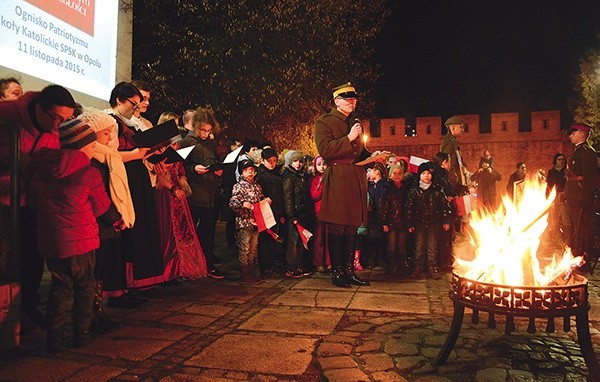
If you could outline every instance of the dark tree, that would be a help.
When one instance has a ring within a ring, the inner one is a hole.
[[[299,0],[232,1],[216,0],[145,0],[134,3],[133,78],[146,80],[152,87],[151,115],[156,116],[166,110],[179,111],[202,105],[211,105],[230,133],[240,137],[262,138],[272,142],[278,149],[294,148],[315,152],[312,136],[313,121],[332,106],[329,89],[347,80],[354,81],[361,94],[360,111],[369,116],[373,106],[372,89],[379,76],[379,70],[373,63],[374,41],[389,13],[384,0],[360,0],[352,2],[325,0],[315,2]]]
[[[592,143],[597,150],[600,149],[600,53],[600,34],[598,34],[599,47],[591,49],[586,54],[580,61],[580,71],[575,79],[575,89],[578,95],[577,99],[574,101],[572,109],[575,121],[587,123],[594,127],[591,131],[590,138]]]

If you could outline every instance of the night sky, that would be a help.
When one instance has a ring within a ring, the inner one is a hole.
[[[573,78],[578,72],[578,61],[590,47],[600,48],[600,41],[596,36],[600,31],[600,0],[578,1],[573,0],[557,1],[505,1],[499,0],[457,1],[401,0],[383,30],[378,42],[376,59],[381,65],[383,76],[376,88],[377,107],[376,112],[380,117],[442,115],[558,109],[566,111],[568,101],[573,95]]]

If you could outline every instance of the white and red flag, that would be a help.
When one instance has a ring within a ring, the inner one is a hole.
[[[296,227],[299,233],[299,235],[304,247],[308,250],[308,242],[313,235],[312,233],[298,223],[296,223]]]

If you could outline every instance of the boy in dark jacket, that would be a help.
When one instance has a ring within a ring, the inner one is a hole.
[[[279,236],[279,240],[275,240],[272,235],[265,231],[259,233],[258,248],[258,262],[261,273],[264,277],[274,277],[278,276],[277,264],[283,262],[284,256],[284,248],[283,240],[286,236],[285,232],[284,203],[283,186],[280,168],[277,164],[278,156],[276,151],[269,147],[262,150],[261,154],[262,162],[257,171],[256,181],[261,186],[264,196],[269,197],[272,201],[271,207],[276,223],[277,224],[270,229]]]
[[[446,232],[449,228],[449,222],[450,208],[444,190],[437,184],[432,182],[433,165],[429,162],[425,162],[420,165],[418,170],[419,180],[408,192],[406,207],[406,215],[408,231],[415,234],[415,263],[411,277],[418,278],[423,274],[426,263],[428,267],[428,276],[437,279],[439,277],[436,258],[439,232],[441,227]]]
[[[379,211],[382,195],[389,186],[387,179],[387,168],[381,163],[375,162],[372,169],[368,173],[369,182],[368,185],[368,191],[370,203],[368,209],[368,223],[367,221],[368,232],[366,239],[365,251],[362,253],[364,257],[363,264],[377,270],[382,270],[386,261],[385,240],[383,228],[383,224],[380,218]]]
[[[312,270],[312,260],[308,256],[308,252],[304,247],[300,238],[296,223],[304,227],[304,228],[311,227],[314,217],[314,208],[310,192],[310,187],[303,173],[303,154],[299,151],[290,150],[285,154],[285,169],[283,175],[283,183],[285,214],[288,230],[287,261],[289,270],[285,273],[287,277],[298,278],[311,274]]]
[[[406,191],[407,187],[403,180],[404,170],[399,166],[395,165],[390,170],[390,180],[389,185],[384,191],[382,195],[378,213],[383,227],[383,231],[387,237],[387,247],[388,273],[400,276],[406,276],[409,269],[407,251],[407,236],[405,224],[405,207]]]
[[[116,227],[120,227],[120,216],[111,217],[106,214],[111,203],[106,193],[101,175],[98,170],[90,165],[90,159],[93,155],[96,142],[96,134],[90,126],[77,118],[61,124],[59,128],[60,150],[44,149],[34,155],[34,171],[29,190],[28,201],[37,214],[38,247],[52,276],[52,280],[47,305],[47,326],[46,349],[50,353],[63,351],[63,327],[65,323],[69,299],[73,296],[73,347],[82,347],[91,338],[90,329],[95,282],[93,274],[95,263],[95,250],[100,246],[97,217],[104,216],[108,224]]]

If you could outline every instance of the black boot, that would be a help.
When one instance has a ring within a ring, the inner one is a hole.
[[[344,249],[343,236],[331,234],[328,234],[328,247],[330,255],[332,266],[332,284],[336,286],[346,288],[350,287],[349,281],[345,274],[343,270],[343,261]]]
[[[103,298],[102,293],[103,289],[103,285],[101,281],[97,281],[94,293],[93,310],[94,314],[91,322],[90,329],[94,334],[99,335],[105,334],[111,332],[117,328],[120,324],[108,318],[108,317],[103,308]]]
[[[371,282],[360,279],[354,272],[354,255],[356,243],[356,235],[345,235],[344,238],[344,243],[345,249],[344,253],[345,259],[345,270],[347,279],[349,284],[357,285],[362,286],[369,286]]]

